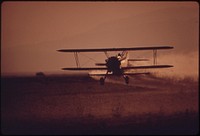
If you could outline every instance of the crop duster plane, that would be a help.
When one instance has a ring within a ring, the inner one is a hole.
[[[64,70],[76,70],[80,71],[85,70],[101,70],[105,71],[106,70],[105,74],[91,74],[91,76],[102,76],[100,79],[100,84],[103,85],[107,76],[114,75],[119,76],[123,76],[124,79],[126,84],[130,83],[129,82],[129,77],[126,75],[150,74],[148,73],[150,72],[142,72],[138,73],[128,72],[127,71],[134,69],[143,69],[162,68],[167,68],[174,67],[171,65],[157,65],[157,50],[161,50],[172,49],[174,48],[170,46],[156,46],[152,47],[141,47],[121,48],[111,48],[91,49],[61,49],[56,51],[63,52],[74,53],[74,55],[77,67],[63,68],[61,69]],[[104,52],[107,58],[106,58],[104,63],[96,63],[95,65],[99,67],[80,67],[79,59],[78,54],[82,52]],[[129,59],[128,56],[128,52],[131,51],[141,51],[144,50],[149,50],[153,51],[153,65],[139,66],[133,66],[128,63],[131,61],[148,61],[148,59]],[[111,58],[108,54],[108,52],[112,52],[114,51],[119,51],[122,53],[119,53],[115,56],[111,56]]]

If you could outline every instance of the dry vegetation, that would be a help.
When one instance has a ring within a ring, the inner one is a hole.
[[[98,81],[87,76],[48,76],[26,77],[5,77],[1,78],[1,109],[2,113],[1,120],[3,134],[196,134],[198,131],[199,122],[198,109],[198,82],[188,77],[183,79],[175,77],[160,77],[152,75],[147,76],[135,76],[130,78],[130,84],[126,86],[122,78],[108,78],[104,86],[100,86]]]

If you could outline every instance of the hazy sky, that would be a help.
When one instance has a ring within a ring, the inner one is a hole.
[[[166,51],[162,51],[159,55],[162,62],[169,64],[173,64],[175,67],[170,71],[175,73],[191,75],[197,75],[198,73],[199,27],[199,8],[198,3],[194,2],[2,2],[1,23],[1,73],[18,73],[29,72],[34,73],[39,71],[48,72],[46,71],[61,72],[60,68],[65,67],[75,66],[75,62],[73,58],[73,54],[67,54],[56,52],[57,49],[64,48],[94,48],[117,47],[152,46],[157,45],[167,45],[174,46],[174,50]],[[95,54],[88,54],[92,57],[103,62],[103,56]],[[82,58],[82,62],[87,63],[89,67],[94,63]]]

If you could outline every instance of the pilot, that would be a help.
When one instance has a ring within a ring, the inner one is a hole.
[[[120,59],[121,59],[121,55],[122,54],[118,53],[117,58]]]

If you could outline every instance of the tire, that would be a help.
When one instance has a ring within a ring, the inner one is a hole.
[[[100,85],[104,85],[105,81],[103,77],[101,77],[100,80]]]
[[[126,75],[125,80],[126,84],[129,84],[129,77],[127,76]]]

